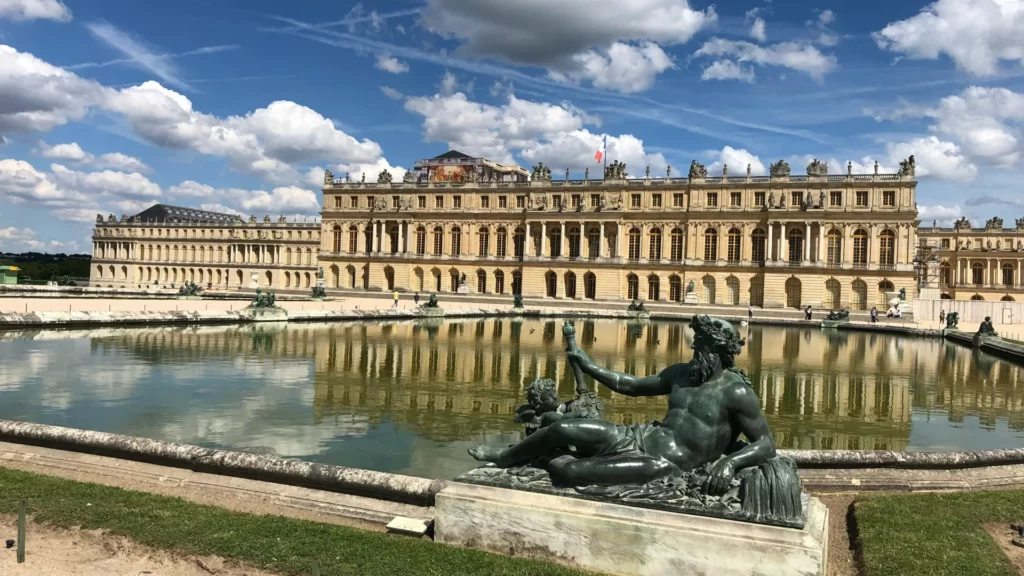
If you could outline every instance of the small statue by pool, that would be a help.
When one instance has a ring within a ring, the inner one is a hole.
[[[637,302],[639,301],[633,299],[627,308],[627,311],[632,312],[647,312],[647,310],[642,302]]]
[[[325,288],[321,285],[318,284],[312,287],[312,298],[318,299],[322,299],[326,297],[326,293]]]
[[[906,288],[900,288],[898,295],[900,301],[906,301]]]
[[[957,311],[950,311],[946,316],[946,329],[958,329],[959,315]]]
[[[984,320],[980,325],[978,331],[976,332],[976,336],[991,337],[998,337],[998,332],[996,332],[993,325],[990,317],[986,316]]]
[[[838,311],[834,310],[829,312],[825,320],[832,321],[849,321],[849,311],[844,309]]]
[[[513,294],[513,308],[523,308],[523,304],[522,295],[518,293]]]
[[[804,522],[801,500],[802,488],[793,460],[776,455],[775,443],[749,378],[734,363],[744,343],[735,327],[724,320],[697,314],[692,320],[694,357],[690,362],[674,365],[646,378],[618,372],[597,365],[575,343],[575,327],[568,321],[563,328],[569,362],[579,383],[583,373],[618,393],[630,396],[668,396],[668,410],[663,421],[625,425],[598,418],[562,417],[545,426],[543,417],[535,430],[523,440],[505,449],[485,445],[469,450],[475,460],[493,463],[460,476],[459,481],[588,497],[641,506],[653,506],[764,523],[802,527]],[[545,405],[549,408],[556,400],[548,398]]]
[[[274,291],[269,291],[264,294],[259,287],[257,288],[254,300],[250,303],[249,308],[277,308],[275,303],[276,297]]]
[[[690,280],[687,286],[687,288],[686,293],[689,294],[694,292],[695,288],[695,284],[693,280]]]
[[[179,287],[178,296],[198,296],[202,290],[200,286],[194,282],[187,281]]]
[[[439,308],[438,300],[435,293],[431,293],[427,302],[422,305],[423,308]]]

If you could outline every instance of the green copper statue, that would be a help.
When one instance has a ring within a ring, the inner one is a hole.
[[[574,343],[575,329],[568,321],[562,330],[568,342],[567,355],[578,382],[586,375],[614,391],[629,396],[668,396],[668,410],[662,422],[623,425],[569,411],[557,419],[542,423],[525,439],[505,449],[482,445],[469,451],[474,458],[509,470],[520,482],[523,476],[515,467],[547,470],[552,485],[570,486],[579,493],[658,507],[670,500],[686,511],[791,526],[802,526],[801,486],[792,460],[776,457],[775,444],[749,378],[733,362],[745,343],[731,323],[699,314],[692,319],[694,358],[690,362],[668,367],[659,374],[643,377],[621,373],[597,365]],[[473,471],[458,479],[473,482]],[[478,468],[477,478],[494,472]]]

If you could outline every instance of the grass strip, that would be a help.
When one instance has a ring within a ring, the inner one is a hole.
[[[964,576],[1016,576],[1017,572],[1001,550],[982,526],[991,522],[1008,523],[1024,520],[1024,491],[1008,491],[872,496],[859,498],[853,507],[865,576]]]
[[[151,547],[185,555],[219,556],[285,575],[309,575],[313,558],[319,559],[322,575],[392,576],[396,574],[438,575],[565,576],[588,574],[558,565],[443,545],[426,540],[365,531],[347,527],[289,518],[248,514],[189,502],[183,499],[63,479],[0,467],[0,513],[14,514],[19,499],[29,499],[30,511],[36,522],[60,528],[102,529]]]

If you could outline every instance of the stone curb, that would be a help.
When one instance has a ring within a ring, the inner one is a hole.
[[[9,442],[118,458],[189,469],[196,471],[320,489],[424,506],[432,506],[436,495],[447,482],[311,462],[292,459],[205,448],[195,446],[122,435],[6,420],[0,420],[0,440]]]
[[[909,452],[887,451],[823,450],[779,450],[779,454],[793,459],[800,468],[848,469],[871,468],[930,469],[956,469],[1024,464],[1024,449],[1008,449],[1004,450],[986,450],[959,452]]]

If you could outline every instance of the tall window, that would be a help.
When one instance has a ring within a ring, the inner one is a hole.
[[[766,235],[764,230],[759,228],[754,230],[751,237],[752,243],[752,261],[756,263],[764,263],[766,259]]]
[[[728,233],[728,248],[727,259],[731,262],[738,262],[741,258],[741,234],[740,230],[736,228],[732,228]]]
[[[435,196],[435,208],[443,208],[444,206],[444,197],[442,196]]]
[[[433,253],[435,256],[439,256],[443,254],[443,246],[444,234],[442,226],[436,226],[433,230]]]
[[[1014,285],[1014,268],[1012,264],[1006,263],[1002,267],[1002,282],[1005,286],[1009,287]]]
[[[879,263],[881,268],[886,269],[891,269],[894,267],[895,255],[895,243],[896,237],[894,232],[890,230],[884,230],[879,237]]]
[[[525,239],[525,233],[524,229],[520,227],[515,229],[513,237],[514,251],[514,256],[521,259],[524,255]],[[519,293],[514,290],[513,288],[513,293]]]
[[[650,234],[649,258],[652,260],[660,260],[662,255],[662,231],[658,228],[653,228]]]
[[[416,254],[421,255],[425,255],[425,251],[426,231],[424,226],[420,226],[415,230]]]
[[[631,228],[628,234],[628,257],[632,260],[637,260],[640,258],[641,240],[641,235],[640,230],[636,228]]]
[[[627,299],[633,300],[638,299],[638,291],[639,285],[638,278],[636,274],[630,273],[627,277]]]
[[[754,193],[754,205],[758,207],[763,207],[766,203],[766,199],[765,192],[759,191]]]
[[[660,280],[658,276],[654,274],[648,275],[648,299],[654,301],[660,300]]]
[[[948,286],[952,284],[952,271],[949,262],[943,262],[940,267],[940,285]]]
[[[332,230],[332,251],[335,253],[341,253],[341,240],[342,232],[340,226],[334,226]]]
[[[497,294],[504,294],[504,273],[500,270],[495,272],[494,277],[494,292]]]
[[[457,257],[461,255],[461,230],[458,226],[452,229],[451,246],[451,254],[453,257]]]
[[[513,294],[522,294],[522,274],[520,270],[516,270],[512,272],[512,286],[511,286]]]
[[[706,205],[709,207],[718,207],[718,192],[706,192]]]
[[[980,263],[974,263],[971,265],[972,273],[972,283],[979,286],[984,284],[984,265]]]
[[[631,194],[631,208],[641,208],[641,194]]]
[[[742,200],[742,192],[730,192],[730,206],[735,207],[740,207]]]
[[[789,232],[789,252],[788,257],[790,263],[798,263],[802,260],[804,244],[804,236],[802,230],[794,229]]]
[[[672,301],[678,302],[682,300],[682,286],[681,279],[676,274],[669,277],[669,285],[670,289],[669,298]]]
[[[716,228],[707,228],[704,233],[704,260],[709,261],[714,261],[718,259],[717,252],[717,246],[718,234]]]
[[[866,267],[867,263],[868,245],[868,237],[867,232],[862,229],[858,229],[854,234],[853,241],[853,263],[855,267]]]
[[[830,191],[829,196],[829,203],[831,207],[836,207],[842,206],[842,191]]]
[[[478,232],[479,248],[478,252],[480,257],[485,257],[489,255],[489,230],[485,227],[481,227]]]
[[[683,260],[683,233],[681,229],[676,228],[671,231],[671,239],[670,254],[671,260],[677,262]]]
[[[561,250],[562,232],[561,228],[552,229],[550,240],[550,257],[555,258],[561,256]]]
[[[856,191],[855,194],[856,207],[868,207],[868,191]]]
[[[575,260],[579,258],[580,254],[580,229],[575,227],[568,230],[569,258]]]
[[[599,257],[600,243],[600,236],[598,228],[591,228],[588,232],[587,239],[588,237],[588,257],[592,259]]]
[[[507,232],[505,228],[501,227],[497,229],[496,238],[496,256],[502,258],[506,256],[507,252]]]
[[[888,207],[895,207],[895,191],[883,191],[882,196],[882,202],[883,206]]]
[[[842,262],[842,233],[837,229],[831,229],[827,236],[827,264],[830,266],[839,266]]]

